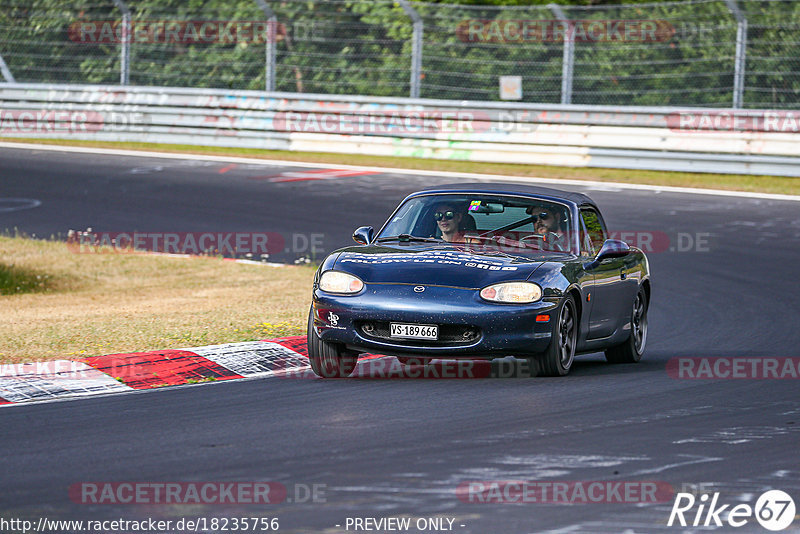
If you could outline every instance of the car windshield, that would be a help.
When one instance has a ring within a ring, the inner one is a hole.
[[[492,194],[436,194],[412,198],[403,204],[386,224],[377,237],[377,241],[437,241],[494,247],[509,253],[535,251],[574,252],[569,208],[564,204],[540,199]]]

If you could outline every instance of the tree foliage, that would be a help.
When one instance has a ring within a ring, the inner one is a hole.
[[[576,0],[559,2],[571,21],[649,20],[669,30],[655,42],[575,41],[572,103],[622,105],[729,106],[732,101],[737,22],[722,0],[646,3],[624,0]],[[292,92],[408,96],[411,84],[412,22],[399,3],[389,0],[267,0],[280,24],[275,36],[277,90]],[[557,103],[561,100],[563,41],[556,39],[465,40],[459,28],[473,20],[484,24],[557,19],[544,0],[436,0],[411,3],[424,20],[421,96],[430,98],[498,100],[500,76],[522,76],[524,101]],[[111,0],[0,0],[0,53],[18,82],[119,83],[122,45],[118,42],[87,42],[75,39],[75,24],[109,21],[118,26],[123,15]],[[134,39],[130,46],[130,84],[263,90],[265,81],[266,44],[259,40],[158,42]],[[749,21],[744,101],[746,107],[796,107],[800,98],[800,2],[738,0]],[[128,0],[134,25],[157,21],[264,21],[267,17],[253,0]]]

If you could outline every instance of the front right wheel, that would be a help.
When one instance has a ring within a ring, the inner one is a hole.
[[[314,329],[313,306],[309,312],[307,338],[308,354],[311,368],[315,374],[323,378],[345,378],[352,374],[358,362],[358,355],[344,350],[339,345],[321,340]]]
[[[644,288],[640,287],[633,305],[631,313],[631,333],[628,339],[620,345],[606,349],[605,354],[607,361],[611,363],[635,363],[641,360],[646,345],[648,325],[647,317],[648,305],[647,296]]]
[[[574,359],[577,339],[578,323],[578,316],[576,312],[576,307],[573,296],[568,293],[560,305],[554,325],[550,344],[547,350],[538,360],[538,374],[542,376],[563,376],[569,373]]]

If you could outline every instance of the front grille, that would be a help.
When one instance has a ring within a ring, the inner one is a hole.
[[[480,329],[472,325],[454,324],[438,324],[438,340],[432,340],[394,338],[390,336],[390,323],[385,321],[361,321],[355,323],[360,334],[369,339],[384,340],[411,346],[455,346],[472,344],[480,338]]]

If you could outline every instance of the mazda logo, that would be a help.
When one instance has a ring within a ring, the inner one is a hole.
[[[414,288],[414,292],[420,293],[425,291],[425,287],[423,286],[415,286]]]

